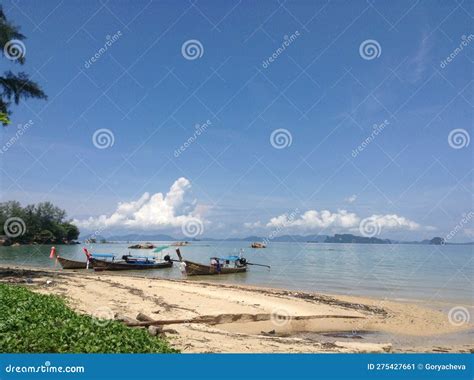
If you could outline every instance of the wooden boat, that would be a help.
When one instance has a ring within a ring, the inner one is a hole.
[[[77,261],[63,258],[59,256],[58,255],[57,259],[63,269],[86,269],[87,267],[87,263],[85,262]]]
[[[251,244],[251,248],[266,248],[266,245],[264,243],[258,242],[254,242]]]
[[[242,273],[247,271],[247,265],[240,266],[230,267],[223,266],[219,268],[218,266],[214,265],[205,265],[185,260],[183,262],[185,265],[185,271],[188,276],[199,275],[215,275],[237,273]]]
[[[187,241],[179,241],[175,242],[171,245],[176,246],[185,246],[189,245],[189,242]]]
[[[98,271],[111,270],[109,271],[130,270],[140,270],[159,269],[172,267],[173,263],[172,261],[160,261],[160,262],[153,260],[127,260],[109,261],[105,260],[93,259],[92,261],[94,270]]]
[[[137,244],[127,247],[130,249],[152,249],[156,246],[150,243],[145,243],[143,244]]]

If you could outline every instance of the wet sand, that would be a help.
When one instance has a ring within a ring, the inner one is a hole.
[[[235,352],[256,353],[349,352],[471,352],[474,348],[472,323],[451,324],[447,313],[438,307],[370,298],[323,295],[322,294],[189,280],[173,280],[128,276],[124,273],[73,271],[11,267],[1,266],[0,271],[0,282],[24,285],[37,292],[63,296],[74,310],[104,319],[121,318],[134,323],[139,313],[155,320],[186,320],[186,323],[177,323],[163,326],[163,333],[173,346],[184,352]],[[193,319],[205,317],[205,322],[192,322]]]

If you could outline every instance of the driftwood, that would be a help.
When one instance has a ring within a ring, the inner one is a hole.
[[[124,322],[131,327],[139,327],[158,326],[175,324],[198,323],[212,325],[236,322],[249,322],[266,321],[274,319],[281,320],[286,319],[291,321],[318,319],[329,319],[333,318],[344,319],[359,319],[365,317],[338,315],[323,315],[301,316],[281,316],[273,314],[222,314],[218,315],[209,315],[197,317],[189,319],[160,320],[156,320],[133,322]]]
[[[126,316],[119,313],[117,313],[114,315],[114,319],[117,321],[122,322],[128,325],[131,324],[136,323],[136,321],[132,318]]]
[[[139,312],[136,317],[137,320],[143,322],[147,322],[154,321],[154,319],[140,312]]]

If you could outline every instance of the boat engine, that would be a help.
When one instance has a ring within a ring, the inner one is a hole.
[[[241,267],[246,266],[247,262],[248,261],[244,258],[238,258],[240,259],[236,260],[236,265]]]

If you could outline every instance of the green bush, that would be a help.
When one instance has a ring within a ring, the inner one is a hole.
[[[97,320],[90,316],[77,314],[65,305],[64,300],[57,296],[37,294],[23,287],[0,284],[0,353],[11,353],[169,353],[178,351],[171,348],[166,341],[160,338],[150,336],[146,330],[128,327],[116,321],[109,321]]]

